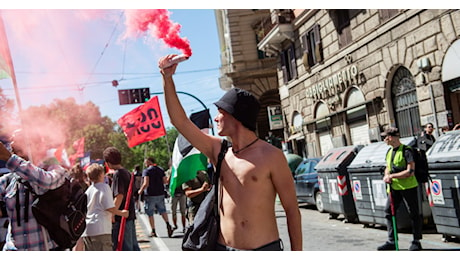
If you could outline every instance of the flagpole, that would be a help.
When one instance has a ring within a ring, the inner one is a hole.
[[[21,129],[23,129],[24,133],[25,141],[27,149],[28,156],[29,161],[33,162],[32,153],[30,149],[28,132],[27,129],[24,129],[23,124],[24,118],[23,120],[23,115],[22,106],[17,85],[17,80],[15,74],[13,63],[10,50],[9,47],[8,39],[6,33],[6,29],[4,25],[3,17],[3,13],[0,9],[0,30],[4,33],[5,41],[3,53],[0,54],[6,55],[6,60],[9,71],[8,70],[10,78],[11,77],[14,89],[18,110],[20,121]]]

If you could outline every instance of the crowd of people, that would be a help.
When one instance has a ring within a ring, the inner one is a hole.
[[[57,164],[52,168],[41,165],[39,167],[28,161],[28,157],[20,143],[1,137],[0,150],[0,208],[0,245],[3,250],[11,251],[22,250],[52,250],[59,247],[49,238],[46,230],[37,223],[30,207],[34,199],[31,193],[27,192],[27,187],[20,182],[20,178],[27,180],[38,194],[42,194],[49,190],[59,187],[66,178],[78,184],[87,195],[87,202],[86,229],[74,247],[66,250],[83,251],[108,251],[117,250],[118,246],[121,221],[125,217],[122,251],[140,251],[135,228],[136,212],[147,214],[151,227],[151,237],[157,237],[153,214],[158,213],[163,219],[167,228],[168,236],[171,237],[174,230],[178,229],[177,222],[177,206],[180,207],[182,229],[185,233],[186,225],[193,220],[187,217],[190,210],[185,201],[197,195],[187,196],[181,186],[177,188],[171,204],[171,210],[173,217],[173,226],[169,221],[165,202],[166,198],[166,191],[170,178],[160,166],[156,165],[152,157],[145,158],[143,172],[138,164],[131,172],[121,165],[121,153],[116,147],[107,147],[103,152],[104,164],[93,163],[84,168],[78,163],[69,169]],[[29,209],[24,211],[27,217],[18,218],[18,209],[25,206]],[[134,177],[134,183],[130,187],[130,179]],[[132,194],[127,205],[128,194]]]

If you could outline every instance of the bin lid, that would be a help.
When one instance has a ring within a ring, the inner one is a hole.
[[[373,143],[367,145],[360,150],[352,162],[349,164],[348,169],[370,168],[374,168],[379,169],[386,166],[386,153],[390,147],[383,141],[379,142]],[[414,137],[407,137],[402,139],[401,137],[400,142],[406,145],[413,145],[414,141]]]
[[[429,164],[431,163],[460,162],[460,130],[456,130],[454,131],[450,131],[437,138],[432,147],[428,150],[427,155],[427,159]]]
[[[351,162],[358,152],[364,145],[354,145],[352,146],[348,146],[344,147],[334,148],[328,151],[315,167],[316,171],[335,171],[343,167],[346,167]]]

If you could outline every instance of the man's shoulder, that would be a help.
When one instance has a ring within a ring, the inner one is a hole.
[[[276,161],[283,157],[285,158],[283,151],[279,148],[267,142],[263,141],[259,143],[261,143],[258,147],[258,152],[260,152],[264,154],[264,158],[267,158],[267,156],[274,159]]]
[[[154,165],[152,165],[150,166],[143,171],[150,173],[161,172],[165,173],[164,172],[164,171],[160,166]]]
[[[113,178],[115,179],[119,179],[121,178],[123,179],[130,178],[131,173],[126,169],[122,168],[118,169],[114,172]]]
[[[120,168],[116,170],[116,173],[127,174],[131,174],[129,170],[128,172],[128,170],[124,168]]]

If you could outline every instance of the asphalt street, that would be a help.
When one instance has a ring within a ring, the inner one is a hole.
[[[299,206],[302,218],[303,246],[303,251],[334,252],[376,251],[377,247],[385,242],[387,234],[386,230],[384,226],[373,226],[369,227],[359,223],[346,223],[340,216],[336,219],[329,219],[329,213],[319,213],[314,207],[308,206]],[[179,223],[171,238],[168,237],[165,224],[160,215],[154,215],[156,228],[159,237],[149,237],[150,231],[150,227],[147,216],[142,213],[137,213],[136,225],[139,243],[142,251],[181,251],[181,243],[183,235],[181,223]],[[460,244],[458,241],[448,242],[444,242],[441,234],[436,233],[436,229],[434,225],[433,227],[424,228],[423,235],[422,246],[425,251],[437,252],[442,251],[460,251]],[[277,203],[275,208],[277,217],[280,236],[284,243],[285,251],[290,251],[290,246],[285,214],[281,205]],[[399,231],[399,245],[400,251],[406,251],[410,245],[412,238],[410,231]],[[170,203],[166,204],[170,221],[172,223],[171,211]],[[180,214],[178,211],[178,217],[180,220]]]

